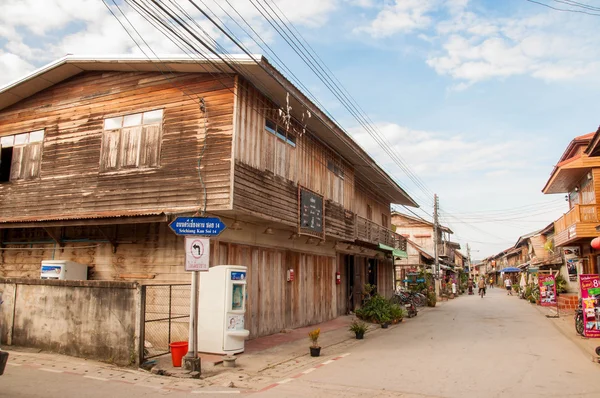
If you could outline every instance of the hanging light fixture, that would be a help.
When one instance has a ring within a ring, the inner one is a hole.
[[[272,228],[271,227],[267,227],[264,232],[264,234],[271,235],[275,234],[274,233]]]
[[[242,229],[241,224],[236,219],[231,225],[229,228],[233,230],[240,230]]]

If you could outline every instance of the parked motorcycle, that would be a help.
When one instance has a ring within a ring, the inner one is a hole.
[[[575,328],[577,333],[582,336],[584,335],[584,317],[582,305],[582,301],[580,298],[578,301],[578,306],[575,312],[574,318],[575,320]],[[597,354],[598,352],[598,347],[596,350]]]

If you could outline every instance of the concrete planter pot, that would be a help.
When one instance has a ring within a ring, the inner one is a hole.
[[[223,357],[223,366],[226,367],[232,368],[236,367],[236,361],[237,357],[230,355],[228,355]]]

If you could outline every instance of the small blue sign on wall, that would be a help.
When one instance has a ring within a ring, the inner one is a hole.
[[[189,235],[213,237],[217,236],[226,229],[226,225],[217,217],[178,217],[170,223],[169,226],[177,235]]]
[[[246,278],[246,272],[238,272],[232,271],[231,274],[231,280],[245,280]]]

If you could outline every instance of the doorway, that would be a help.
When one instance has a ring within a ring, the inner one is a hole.
[[[343,257],[343,262],[345,267],[346,277],[346,285],[347,299],[346,297],[347,313],[354,312],[356,307],[354,297],[356,293],[355,288],[356,285],[355,280],[355,260],[354,256],[345,254]]]
[[[378,264],[378,260],[371,258],[370,257],[367,261],[367,283],[376,287],[374,293],[377,293],[378,276],[377,273]]]

